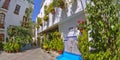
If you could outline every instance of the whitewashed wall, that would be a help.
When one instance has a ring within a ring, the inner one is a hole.
[[[6,15],[6,21],[5,19],[6,23],[6,26],[13,25],[20,25],[20,21],[24,20],[23,19],[24,14],[25,16],[25,10],[28,6],[28,3],[26,1],[22,0],[11,0],[10,4],[9,5],[9,9]],[[20,15],[14,14],[15,7],[16,9],[16,4],[20,5],[20,9],[19,14]]]
[[[5,0],[0,0],[0,9],[2,7],[3,3]]]
[[[65,0],[67,3],[67,7],[64,9],[63,9],[56,7],[55,9],[56,13],[54,15],[50,13],[49,16],[49,20],[45,25],[45,21],[43,24],[42,28],[40,28],[39,32],[37,33],[39,33],[45,30],[49,27],[54,26],[52,25],[58,24],[60,31],[61,33],[62,31],[62,35],[63,33],[65,37],[66,36],[68,32],[68,28],[71,27],[76,26],[77,20],[79,19],[83,20],[81,19],[85,19],[83,12],[83,10],[86,6],[86,0]],[[38,16],[38,17],[42,17],[41,18],[44,16],[44,7],[45,5],[49,5],[52,1],[50,2],[49,0],[45,0],[45,2],[43,2],[43,6],[42,4],[40,12]],[[47,28],[46,24],[50,24],[49,25]],[[82,2],[83,6],[81,4]]]
[[[21,24],[20,23],[23,19],[24,14],[25,16],[25,11],[28,6],[29,8],[29,3],[25,0],[11,0],[9,4],[8,10],[5,10],[5,21],[4,23],[5,29],[4,28],[5,34],[5,40],[7,36],[7,29],[9,25],[11,25],[20,26]],[[16,9],[16,4],[20,5],[19,15],[15,14],[14,13],[15,7]],[[5,0],[0,0],[0,9],[4,10],[4,9],[1,8]],[[3,12],[4,12],[4,11],[3,10]]]
[[[77,13],[76,15],[71,16],[67,19],[64,21],[59,23],[59,30],[63,36],[64,37],[66,37],[68,35],[69,29],[70,27],[74,27],[75,28],[76,27],[78,23],[76,22],[79,20],[85,20],[85,17],[83,12],[79,12],[81,13]]]

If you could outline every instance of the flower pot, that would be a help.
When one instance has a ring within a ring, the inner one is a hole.
[[[49,20],[47,19],[43,20],[47,22]]]
[[[54,9],[50,12],[53,14],[55,14],[55,10]]]
[[[42,26],[42,23],[39,23],[40,26]]]
[[[42,18],[46,21],[48,21],[49,17],[50,16],[46,15]]]
[[[57,52],[59,53],[57,54],[62,54],[63,51],[61,50]]]
[[[47,49],[47,46],[44,45],[43,48],[46,49]]]
[[[8,53],[11,53],[11,51],[8,51]]]
[[[61,10],[62,9],[66,8],[64,6],[60,6]]]
[[[79,29],[79,31],[83,33],[84,29]]]
[[[16,52],[19,52],[19,49],[16,49]]]

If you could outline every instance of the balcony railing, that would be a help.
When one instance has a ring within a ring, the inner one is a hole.
[[[50,27],[60,22],[61,21],[67,20],[66,19],[71,17],[71,16],[76,14],[80,12],[84,12],[82,11],[84,10],[86,6],[86,1],[88,0],[77,0],[73,3],[72,3],[69,5],[64,9],[58,8],[60,7],[55,7],[55,14],[50,15],[52,14],[50,12],[49,17],[49,19],[47,23],[49,24],[45,24],[45,22],[42,27],[44,28],[40,29],[41,31],[45,30]],[[68,0],[66,0],[66,1],[67,1]],[[43,7],[44,7],[44,6],[43,5]],[[41,11],[42,11],[42,10],[41,9]]]
[[[1,11],[7,12],[9,10],[2,8],[0,8]]]

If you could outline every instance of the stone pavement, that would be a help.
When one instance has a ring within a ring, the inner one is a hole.
[[[51,53],[53,54],[49,54],[45,52],[45,51],[40,48],[34,48],[36,49],[27,50],[23,52],[15,53],[10,53],[2,52],[0,55],[0,60],[56,60],[56,56],[58,55]]]

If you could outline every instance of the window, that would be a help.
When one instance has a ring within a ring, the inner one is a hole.
[[[0,13],[0,28],[4,28],[4,24],[5,14],[4,13]]]
[[[23,22],[27,22],[28,20],[29,19],[25,16],[23,16]]]
[[[8,10],[8,5],[9,7],[10,0],[5,0],[5,1],[2,7],[3,8]]]
[[[23,17],[23,18],[24,23],[27,18],[24,16]]]
[[[16,7],[14,11],[15,14],[19,15],[20,7],[20,5],[16,5]]]
[[[22,26],[25,27],[27,27],[28,19],[26,16],[23,16]]]

